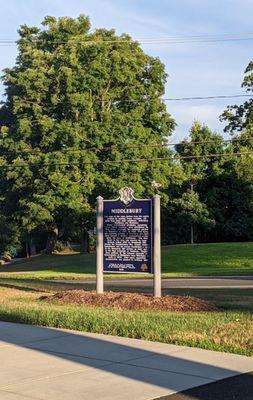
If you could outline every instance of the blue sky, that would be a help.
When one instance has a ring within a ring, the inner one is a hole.
[[[46,15],[75,17],[82,13],[90,16],[92,28],[115,28],[117,33],[127,32],[135,38],[159,38],[167,36],[229,34],[242,34],[252,33],[252,0],[115,0],[73,0],[69,1],[59,0],[0,0],[0,39],[17,39],[17,28],[22,24],[39,25]],[[149,55],[158,56],[165,65],[169,76],[166,88],[166,97],[186,97],[220,95],[231,95],[243,92],[241,85],[244,71],[249,61],[253,59],[252,49],[253,41],[237,41],[213,43],[155,44],[141,45]],[[239,99],[231,100],[208,100],[185,102],[169,102],[167,108],[175,119],[178,125],[173,135],[173,140],[185,138],[194,119],[204,122],[212,129],[222,134],[223,126],[219,121],[218,117],[228,104],[240,103]],[[0,69],[13,65],[16,55],[16,46],[1,46]],[[0,85],[0,96],[4,88]]]

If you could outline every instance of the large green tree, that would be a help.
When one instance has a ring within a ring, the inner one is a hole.
[[[194,244],[194,238],[197,237],[199,241],[201,238],[197,236],[198,231],[194,233],[194,227],[201,228],[204,230],[208,230],[215,225],[215,221],[210,217],[210,213],[205,203],[201,202],[198,194],[192,188],[184,192],[181,197],[176,199],[172,201],[172,210],[175,218],[178,225],[183,227],[186,234],[186,239],[189,235],[189,226],[190,228],[190,240],[191,244]]]
[[[199,241],[203,241],[203,233],[211,229],[215,224],[215,220],[214,216],[210,216],[210,211],[205,203],[205,199],[202,188],[203,183],[207,177],[213,174],[218,174],[222,171],[221,167],[224,162],[223,152],[224,152],[223,138],[219,135],[209,129],[206,125],[202,125],[196,121],[191,127],[188,140],[184,140],[176,146],[176,150],[178,158],[186,176],[186,180],[182,186],[180,196],[176,195],[176,199],[172,203],[174,206],[176,214],[175,219],[176,224],[181,226],[180,230],[183,237],[188,241],[190,231],[190,241],[194,244],[194,237]],[[199,232],[201,228],[201,235]]]
[[[227,122],[225,129],[225,131],[232,133],[240,132],[246,129],[253,129],[253,60],[248,65],[245,71],[245,76],[242,83],[242,87],[247,90],[246,91],[249,95],[252,94],[252,99],[251,97],[241,105],[234,105],[230,106],[225,110],[221,116],[221,120]]]
[[[205,125],[203,125],[196,121],[192,126],[189,133],[189,140],[184,140],[175,147],[181,164],[187,176],[188,180],[194,184],[196,184],[209,175],[215,173],[219,174],[222,170],[222,166],[227,158],[222,155],[230,150],[225,150],[222,136],[212,131]]]
[[[203,224],[196,224],[192,218],[192,222],[196,227],[196,235],[198,240],[203,241],[223,241],[248,240],[253,237],[253,190],[253,186],[250,180],[250,174],[252,170],[252,152],[250,156],[250,146],[252,150],[252,143],[249,131],[244,133],[228,142],[224,142],[223,137],[208,129],[208,127],[195,123],[190,132],[190,140],[183,142],[176,147],[183,167],[188,177],[188,186],[192,186],[192,194],[196,191],[198,195],[198,200],[205,206],[201,208],[193,202],[189,202],[188,197],[185,205],[183,201],[185,197],[184,194],[180,200],[184,210],[188,210],[196,213],[195,218],[197,222],[198,210],[208,211],[209,224],[205,224],[205,213],[203,213]],[[210,222],[215,220],[215,225]]]
[[[207,237],[208,241],[228,241],[249,240],[253,240],[253,188],[251,184],[237,174],[237,160],[229,160],[224,166],[223,174],[210,176],[203,183],[203,188],[206,191],[201,193],[210,212],[211,217],[215,218],[216,222],[215,228],[208,232]]]
[[[11,219],[6,217],[6,216],[0,214],[0,258],[7,253],[8,253],[12,256],[17,254],[16,253],[20,247],[20,233],[18,228],[16,224]]]
[[[236,237],[246,238],[248,240],[253,238],[253,62],[251,61],[246,68],[242,86],[250,96],[243,104],[230,106],[221,114],[221,119],[227,123],[225,130],[231,134],[233,138],[232,143],[233,153],[238,154],[234,160],[233,165],[233,179],[231,187],[233,193],[231,193],[230,208],[233,203],[236,215],[232,224],[227,224],[231,234],[235,233]],[[224,179],[227,180],[228,176],[224,174]],[[238,194],[234,192],[237,190]]]
[[[89,18],[81,15],[78,19],[45,17],[42,28],[23,26],[19,29],[18,54],[15,66],[4,71],[3,80],[5,87],[6,99],[0,111],[1,138],[0,147],[1,177],[4,181],[6,197],[1,207],[3,213],[10,213],[21,225],[25,231],[30,232],[39,228],[64,224],[65,217],[85,231],[92,223],[91,215],[94,210],[96,195],[114,196],[120,187],[127,184],[133,187],[138,195],[150,195],[153,189],[151,184],[154,180],[166,187],[172,182],[179,182],[181,178],[180,167],[173,164],[171,152],[165,147],[156,145],[166,144],[175,124],[161,99],[164,92],[166,77],[164,66],[159,59],[148,56],[132,38],[125,34],[117,36],[113,30],[97,29],[91,33]],[[167,162],[144,160],[165,157]]]

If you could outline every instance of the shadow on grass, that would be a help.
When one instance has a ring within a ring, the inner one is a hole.
[[[220,310],[231,311],[238,311],[253,312],[253,289],[224,288],[218,289],[213,288],[209,289],[187,289],[183,288],[171,289],[165,288],[167,289],[163,289],[163,295],[176,295],[197,297],[215,304]],[[78,283],[74,281],[72,282],[59,282],[43,280],[30,280],[10,278],[0,278],[0,286],[23,291],[38,292],[58,292],[66,290],[74,290],[78,289],[89,290],[95,290],[95,282]],[[148,294],[152,295],[152,287],[141,286],[141,281],[139,286],[131,286],[131,282],[128,286],[118,286],[109,281],[105,283],[105,291],[124,292],[134,292]]]
[[[214,244],[171,246],[166,246],[162,248],[162,273],[178,275],[193,275],[197,276],[204,275],[233,275],[237,274],[249,275],[253,275],[253,243],[218,243]],[[30,259],[4,266],[2,270],[3,273],[20,272],[24,272],[48,271],[56,274],[60,273],[71,274],[80,274],[84,276],[87,274],[95,274],[95,254],[60,254],[56,255],[42,255],[33,257]]]
[[[23,286],[11,284],[0,282],[0,287],[8,288],[10,289],[14,289],[27,292],[36,292],[40,293],[41,292],[46,290],[41,289],[37,289],[34,287]]]
[[[2,267],[0,274],[15,272],[25,272],[50,271],[55,272],[76,273],[91,274],[95,273],[95,254],[54,254],[52,255],[40,255],[29,258],[24,260],[11,263]]]

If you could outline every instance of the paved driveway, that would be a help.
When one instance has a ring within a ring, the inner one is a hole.
[[[214,352],[198,349],[139,340],[47,328],[0,322],[0,400],[7,400],[101,400],[149,400],[169,395],[202,385],[211,384],[219,380],[235,376],[253,370],[253,360],[243,356]]]
[[[199,289],[228,288],[253,289],[253,276],[234,276],[230,277],[226,276],[219,277],[210,277],[168,278],[162,278],[162,289],[177,288],[187,288],[191,289],[195,288]],[[136,279],[122,278],[117,278],[116,276],[112,279],[107,279],[105,274],[105,287],[109,286],[110,288],[117,287],[152,287],[153,283],[153,278],[140,278]],[[67,283],[73,283],[83,285],[83,284],[87,285],[88,284],[95,287],[95,279],[82,279],[80,280],[55,280],[52,282]]]

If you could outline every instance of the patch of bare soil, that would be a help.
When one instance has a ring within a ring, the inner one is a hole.
[[[167,295],[160,298],[156,298],[152,296],[143,294],[122,292],[107,292],[103,294],[98,294],[94,291],[76,290],[68,290],[57,293],[42,299],[48,301],[58,301],[65,304],[72,304],[94,306],[124,310],[139,310],[146,309],[151,310],[174,311],[213,311],[217,310],[217,307],[211,303],[195,297],[172,295]]]

